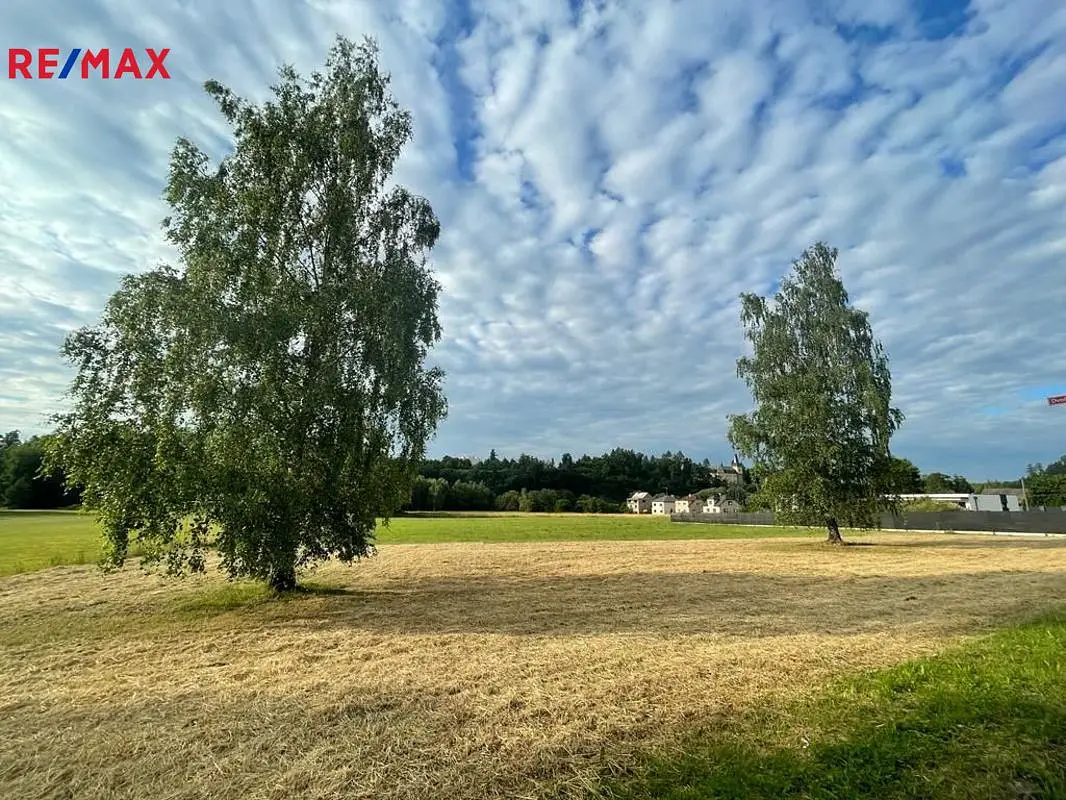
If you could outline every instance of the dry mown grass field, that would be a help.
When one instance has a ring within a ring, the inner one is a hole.
[[[215,576],[178,582],[129,570],[108,577],[86,566],[0,578],[0,796],[15,798],[490,798],[577,794],[636,749],[657,746],[690,727],[771,698],[801,694],[846,671],[879,666],[942,649],[964,637],[1033,615],[1066,601],[1066,541],[880,533],[860,538],[871,546],[834,548],[806,539],[491,544],[389,545],[374,559],[350,568],[324,567],[310,578],[324,590],[283,601],[264,600],[254,586],[229,586]]]

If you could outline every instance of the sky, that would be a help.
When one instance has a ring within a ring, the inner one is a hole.
[[[1066,406],[1048,407],[1045,396],[1066,390],[1066,5],[1059,0],[715,0],[675,1],[485,0],[366,2],[319,0],[155,0],[7,0],[0,39],[0,278],[0,430],[45,431],[73,375],[58,351],[66,332],[95,322],[122,276],[174,258],[160,232],[169,152],[180,135],[214,155],[225,153],[230,131],[201,86],[213,78],[252,100],[264,100],[283,62],[305,74],[321,66],[335,35],[375,37],[397,101],[412,112],[416,132],[395,173],[396,180],[431,200],[444,229],[431,261],[443,288],[440,311],[444,334],[431,359],[446,370],[449,414],[431,445],[431,454],[576,455],[622,447],[728,461],[727,414],[749,410],[751,399],[735,372],[745,348],[737,295],[770,292],[805,247],[821,239],[840,249],[839,268],[854,303],[866,311],[890,358],[895,403],[907,416],[892,449],[922,467],[982,479],[1016,477],[1030,462],[1049,462],[1066,453]],[[168,48],[168,80],[8,80],[5,59],[12,48],[69,48]]]

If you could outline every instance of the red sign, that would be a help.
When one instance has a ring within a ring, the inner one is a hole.
[[[1052,396],[1048,398],[1048,404],[1053,406],[1054,405],[1066,405],[1066,395],[1060,395],[1056,396]]]
[[[128,75],[138,80],[156,78],[171,79],[164,62],[171,48],[164,48],[158,51],[148,48],[144,51],[150,64],[143,60],[138,61],[138,56],[132,48],[117,49],[101,48],[96,50],[77,48],[71,49],[62,63],[59,59],[62,50],[53,47],[34,50],[22,48],[8,48],[8,78],[14,80],[19,78],[26,79],[66,79],[76,65],[80,64],[80,79],[89,79],[91,70],[97,70],[103,78],[120,79]],[[31,71],[35,57],[37,62],[36,75]],[[145,72],[141,70],[142,63],[149,67]],[[112,62],[112,54],[116,60]]]

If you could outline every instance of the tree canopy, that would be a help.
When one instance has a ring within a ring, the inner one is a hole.
[[[98,325],[73,332],[63,351],[76,368],[70,413],[58,416],[59,434],[49,459],[84,489],[84,504],[101,516],[108,544],[107,564],[121,565],[134,536],[152,561],[164,561],[170,572],[203,571],[205,546],[213,540],[228,575],[261,578],[280,590],[294,588],[297,568],[334,556],[346,562],[372,554],[375,523],[405,503],[428,440],[446,412],[441,371],[424,362],[441,333],[437,315],[438,284],[426,262],[441,227],[428,201],[390,183],[395,162],[413,133],[411,116],[396,105],[370,39],[358,45],[338,37],[322,71],[305,78],[283,66],[271,99],[256,106],[213,80],[204,85],[233,131],[233,150],[216,164],[191,141],[181,138],[173,149],[165,197],[172,210],[162,225],[180,255],[180,266],[165,265],[124,279]]]
[[[925,491],[923,479],[918,467],[908,459],[891,456],[888,463],[885,481],[885,490],[890,493],[897,494],[904,494],[921,493]]]
[[[75,487],[64,487],[64,477],[61,472],[54,475],[41,475],[48,437],[34,436],[24,442],[18,431],[11,431],[0,437],[0,507],[31,509],[51,509],[76,505],[80,500],[80,494]]]
[[[1026,488],[1028,495],[1028,502],[1034,507],[1066,507],[1066,454],[1056,461],[1046,466],[1039,464],[1030,465],[1027,470]]]
[[[731,415],[729,437],[740,454],[753,459],[763,478],[759,497],[770,502],[781,521],[787,524],[825,524],[831,541],[841,542],[839,526],[873,527],[878,512],[894,505],[885,497],[891,479],[889,439],[903,421],[903,414],[891,405],[891,377],[886,354],[874,336],[867,313],[852,306],[836,267],[838,251],[820,242],[805,250],[772,299],[749,293],[741,294],[741,319],[752,354],[738,359],[738,373],[750,390],[756,407],[749,414]]]
[[[1027,465],[1026,475],[1066,475],[1066,455],[1064,455],[1056,461],[1046,465],[1039,463]]]
[[[951,476],[938,472],[933,472],[923,477],[921,491],[932,494],[944,493],[951,494],[969,494],[975,491],[974,487],[965,477],[958,475]]]

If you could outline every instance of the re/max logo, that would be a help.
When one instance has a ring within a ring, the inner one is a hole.
[[[171,79],[164,62],[170,51],[168,47],[158,51],[149,48],[145,50],[146,58],[140,61],[132,48],[124,48],[114,61],[114,69],[112,73],[112,52],[108,47],[96,50],[75,48],[70,51],[58,72],[60,48],[40,48],[35,51],[21,48],[9,48],[8,53],[8,78],[41,79],[67,79],[80,59],[80,79],[89,79],[91,70],[95,70],[103,78],[118,79],[128,77],[136,79]],[[36,73],[30,72],[36,60]],[[142,65],[146,66],[147,70],[142,70]]]

